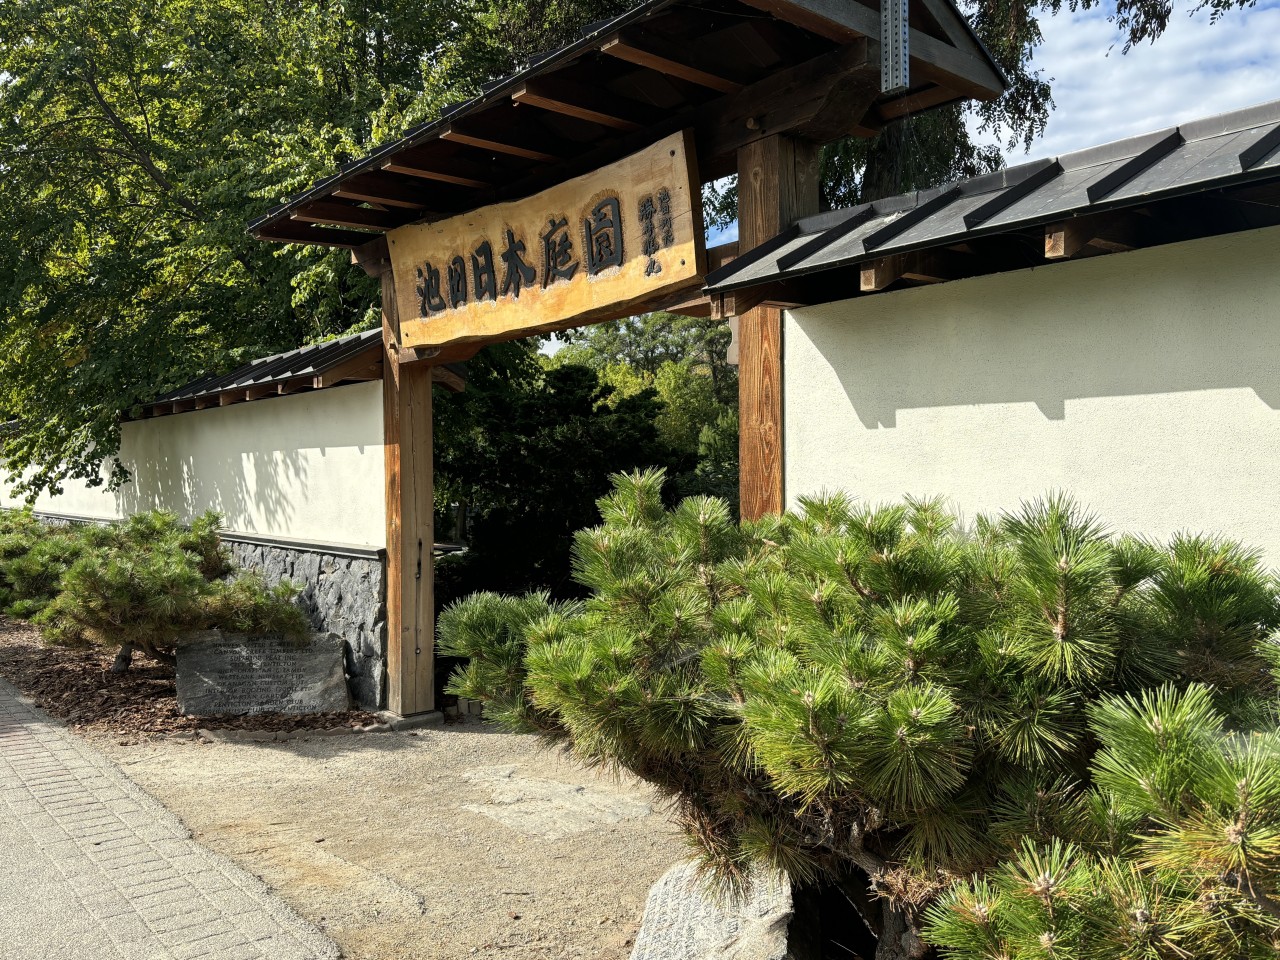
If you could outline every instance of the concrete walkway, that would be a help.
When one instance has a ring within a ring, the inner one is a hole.
[[[179,820],[132,783],[115,765],[20,696],[13,687],[0,679],[0,907],[0,960],[253,960],[319,960],[341,956],[335,944],[274,897],[260,881],[195,842]]]

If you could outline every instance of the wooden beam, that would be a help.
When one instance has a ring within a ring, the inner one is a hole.
[[[217,396],[201,396],[194,399],[194,410],[202,410],[217,405]]]
[[[913,28],[909,32],[910,63],[912,79],[927,79],[965,95],[983,100],[994,99],[1004,93],[1005,83],[972,37],[962,48]],[[779,18],[838,43],[846,43],[858,37],[880,40],[879,12],[854,0],[743,0],[749,5],[766,11]]]
[[[761,306],[739,314],[740,497],[742,518],[751,519],[784,510],[782,434],[782,357],[781,312],[775,308]],[[739,252],[745,253],[782,232],[797,219],[819,212],[819,145],[775,135],[744,147],[739,153]]]
[[[433,158],[424,150],[406,150],[398,153],[381,165],[381,169],[388,172],[476,189],[493,186],[493,178],[480,168],[453,158]]]
[[[339,184],[331,196],[419,212],[426,210],[421,193],[421,185],[380,171],[368,171]]]
[[[915,90],[881,105],[875,111],[881,122],[887,122],[896,118],[923,111],[962,98],[955,90],[936,85],[931,85],[922,89]]]
[[[718,313],[719,297],[710,297],[702,291],[701,284],[687,291],[681,291],[668,302],[653,308],[684,316],[724,319],[723,315]],[[709,248],[706,250],[707,274],[726,265],[737,257],[738,242],[730,242]]]
[[[278,395],[288,395],[311,389],[313,385],[311,378],[299,378],[285,381],[277,384],[276,390]]]
[[[218,397],[218,405],[223,407],[244,401],[245,397],[243,391],[229,391],[221,393]]]
[[[737,151],[751,143],[781,133],[794,133],[819,143],[841,138],[862,122],[874,98],[879,76],[879,44],[862,39],[770,76],[742,90],[712,102],[699,110],[696,126],[699,161],[736,156]]]
[[[397,300],[389,264],[382,275],[384,372],[383,385],[387,572],[388,709],[402,716],[434,710],[433,458],[432,453],[432,368],[423,364],[400,364],[395,336]]]
[[[972,37],[966,24],[956,9],[946,0],[923,0],[923,7],[952,44],[958,48],[964,48],[972,43]]]
[[[374,350],[366,350],[331,368],[313,377],[313,386],[317,389],[327,388],[347,380],[361,380],[365,381],[379,379],[382,375],[383,358],[381,348]]]
[[[452,392],[457,393],[465,392],[466,380],[445,366],[431,366],[432,382],[440,384]]]
[[[517,88],[511,95],[514,102],[591,122],[623,132],[635,132],[659,122],[662,118],[658,111],[597,89],[577,86],[555,76],[545,76],[531,79]]]
[[[496,153],[547,163],[554,162],[560,158],[559,152],[551,152],[544,144],[532,142],[517,135],[499,136],[452,124],[445,128],[440,135],[440,139],[461,144]]]
[[[250,401],[277,394],[277,385],[274,383],[261,384],[248,387],[245,391],[245,400]]]
[[[389,248],[385,236],[379,236],[359,247],[353,248],[351,254],[351,264],[360,266],[369,277],[380,277],[385,264],[389,261]]]
[[[1045,226],[1044,255],[1046,259],[1068,259],[1078,255],[1090,248],[1094,251],[1109,252],[1123,252],[1142,245],[1137,217],[1135,213],[1117,213],[1083,217]]]
[[[900,280],[934,283],[953,279],[972,274],[977,268],[976,258],[970,255],[945,249],[935,249],[890,255],[862,264],[859,289],[863,292],[878,292]]]
[[[291,219],[299,221],[383,231],[405,224],[405,217],[385,211],[370,209],[332,201],[315,201],[292,213]]]
[[[600,48],[603,53],[654,71],[723,93],[731,93],[741,89],[745,84],[718,73],[709,71],[688,63],[683,54],[658,38],[638,31],[625,31],[606,41]]]
[[[370,239],[370,234],[341,229],[328,229],[291,220],[264,225],[252,232],[257,239],[289,243],[302,243],[351,248],[363,245]]]
[[[739,245],[737,241],[732,241],[708,248],[706,254],[708,274],[725,266],[739,256]]]

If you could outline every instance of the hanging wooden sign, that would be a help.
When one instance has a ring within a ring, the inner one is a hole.
[[[674,134],[625,159],[518,201],[490,206],[446,220],[397,228],[387,234],[399,314],[401,346],[433,348],[455,343],[508,339],[641,312],[675,291],[697,287],[706,270],[699,184],[690,131]]]

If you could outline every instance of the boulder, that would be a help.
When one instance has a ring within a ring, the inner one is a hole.
[[[786,875],[762,870],[756,874],[747,892],[738,900],[720,899],[706,884],[695,862],[674,866],[651,889],[630,960],[809,960],[810,951],[794,949],[788,942],[788,927],[794,912],[790,883]]]

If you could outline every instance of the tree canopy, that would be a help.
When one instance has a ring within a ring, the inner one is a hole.
[[[11,0],[0,6],[0,155],[7,188],[0,192],[0,217],[10,241],[0,252],[0,415],[16,422],[3,438],[0,453],[32,494],[72,476],[97,481],[100,463],[118,449],[120,415],[184,381],[262,355],[377,322],[377,290],[341,253],[256,242],[243,232],[246,221],[315,180],[528,59],[573,38],[581,25],[624,10],[628,0],[321,0],[274,5],[256,0],[101,0],[90,5],[61,0]],[[835,206],[990,169],[1000,163],[1001,149],[972,142],[962,118],[966,109],[977,110],[985,135],[1006,148],[1030,143],[1042,131],[1052,104],[1049,82],[1032,67],[1031,55],[1042,40],[1039,21],[1064,9],[1093,8],[1102,0],[963,0],[961,7],[1011,79],[1010,93],[993,104],[941,110],[893,124],[875,141],[848,140],[825,151],[824,199]],[[1174,13],[1172,0],[1121,0],[1112,16],[1125,46],[1157,39]],[[733,218],[736,204],[731,186],[707,197],[712,221]],[[1217,17],[1251,0],[1198,0]]]

